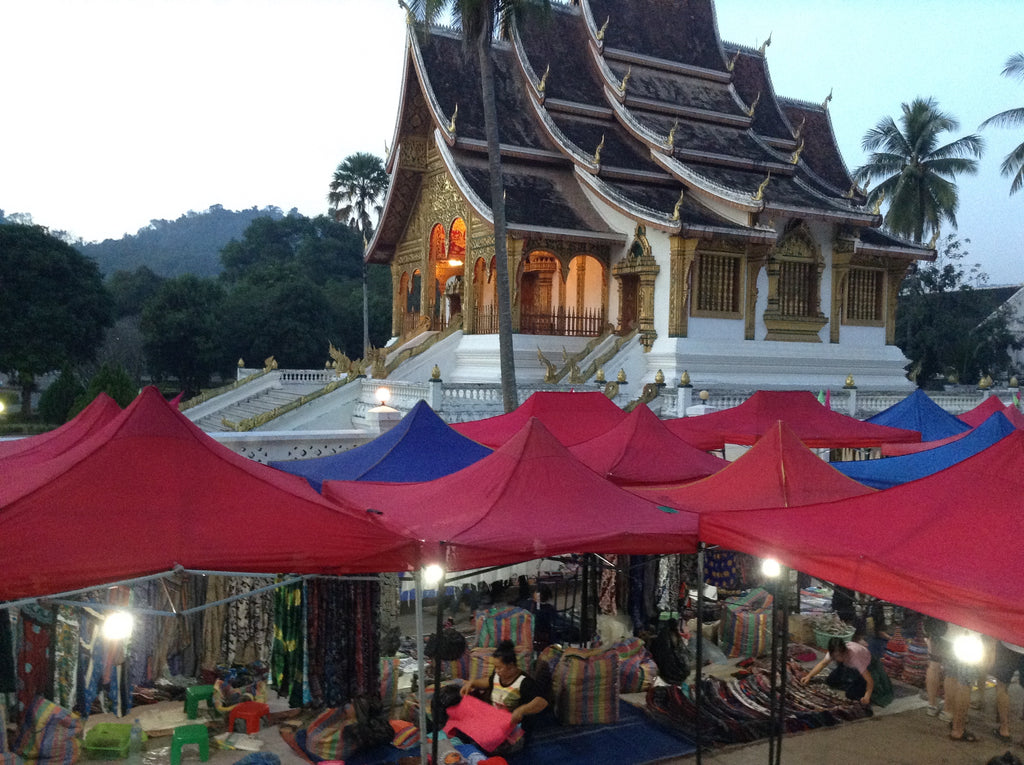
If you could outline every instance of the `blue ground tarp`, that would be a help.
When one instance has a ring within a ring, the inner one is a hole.
[[[932,441],[956,435],[970,429],[968,425],[938,405],[919,388],[898,403],[865,420],[874,424],[919,431],[923,441]]]
[[[303,476],[319,492],[324,480],[358,480],[388,482],[417,482],[428,481],[454,473],[488,455],[492,450],[460,434],[448,426],[424,401],[420,401],[392,429],[363,445],[342,453],[313,459],[270,462],[271,466],[290,473]]]
[[[873,488],[884,489],[931,475],[947,468],[987,448],[1013,432],[1015,428],[1001,412],[996,412],[971,432],[956,441],[923,452],[872,460],[831,462],[833,467],[848,477]]]

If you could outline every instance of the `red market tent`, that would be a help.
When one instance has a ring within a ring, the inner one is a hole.
[[[634,489],[638,495],[675,508],[701,514],[701,525],[706,514],[770,507],[792,507],[869,494],[875,491],[840,473],[806,447],[783,422],[777,423],[749,450],[722,470],[705,479],[670,489]]]
[[[1012,404],[1009,404],[1004,407],[1003,412],[1004,414],[1017,429],[1024,429],[1024,416],[1016,406]]]
[[[993,412],[1004,410],[1004,405],[997,395],[990,395],[983,400],[979,405],[957,417],[971,427],[976,427],[986,420]]]
[[[570,447],[569,451],[582,462],[600,475],[621,486],[651,484],[681,484],[709,476],[727,466],[727,461],[700,450],[672,434],[664,424],[645,404],[640,404],[611,430],[584,442]]]
[[[723,448],[726,443],[745,445],[753,444],[779,421],[783,421],[808,448],[843,448],[874,447],[891,442],[919,442],[921,438],[918,432],[867,423],[831,410],[821,404],[813,394],[807,391],[758,391],[745,402],[735,407],[698,416],[666,420],[665,425],[677,436],[704,450]]]
[[[564,392],[535,392],[511,413],[474,421],[452,424],[453,428],[463,435],[489,447],[496,448],[505,443],[523,428],[532,416],[538,418],[562,445],[571,446],[590,439],[611,429],[625,417],[625,413],[601,392],[568,393]]]
[[[154,388],[147,388],[131,405],[99,432],[60,456],[0,483],[0,558],[3,562],[0,601],[49,594],[172,570],[178,565],[191,569],[262,573],[344,573],[398,570],[410,556],[406,543],[368,519],[351,517],[321,497],[302,479],[252,461],[215,442],[164,400]]]
[[[696,541],[696,517],[659,507],[604,480],[573,457],[535,417],[522,430],[494,453],[451,475],[428,482],[407,484],[325,481],[322,494],[357,513],[371,512],[400,534],[422,540],[422,564],[441,563],[451,570],[506,564],[553,555],[584,552],[642,554],[694,552]],[[439,550],[444,543],[444,559]]]
[[[984,451],[934,475],[887,490],[845,500],[790,509],[783,513],[772,509],[717,514],[700,518],[703,540],[760,556],[773,556],[790,567],[1012,643],[1024,644],[1024,567],[1020,566],[1024,523],[1021,502],[1024,495],[1024,432],[1016,431]]]
[[[49,459],[59,454],[103,427],[121,412],[120,406],[106,393],[100,393],[96,398],[72,419],[63,425],[51,431],[34,436],[15,440],[0,442],[0,478],[8,470]]]

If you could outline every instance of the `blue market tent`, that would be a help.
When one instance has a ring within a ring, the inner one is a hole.
[[[271,466],[287,472],[305,477],[319,492],[324,480],[357,480],[387,482],[424,482],[451,474],[490,454],[492,450],[456,432],[435,413],[426,402],[421,400],[395,427],[362,446],[337,454],[311,459],[270,462]]]
[[[938,405],[921,388],[917,390],[892,406],[866,420],[871,423],[910,430],[915,430],[921,433],[922,441],[934,441],[964,432],[972,427]]]
[[[996,412],[974,430],[955,441],[926,451],[904,455],[871,460],[831,462],[832,466],[845,475],[865,485],[879,489],[885,489],[934,474],[978,453],[1004,438],[1016,429],[1003,412]]]

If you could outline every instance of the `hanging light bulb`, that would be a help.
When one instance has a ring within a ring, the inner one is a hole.
[[[444,570],[443,567],[437,564],[431,564],[423,568],[423,580],[426,585],[435,585],[440,581],[444,574]]]
[[[134,623],[134,617],[129,612],[123,611],[114,611],[107,615],[103,623],[102,630],[103,636],[108,640],[122,640],[126,639],[131,635]]]
[[[773,579],[778,578],[781,572],[781,567],[779,561],[773,558],[767,558],[762,561],[761,569],[763,574],[767,577]]]

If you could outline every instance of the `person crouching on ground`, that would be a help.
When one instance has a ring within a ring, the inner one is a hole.
[[[867,647],[859,643],[846,641],[838,637],[834,637],[829,640],[827,652],[820,662],[799,681],[805,685],[833,661],[838,664],[827,679],[827,686],[845,691],[846,698],[860,701],[866,708],[873,703],[879,706],[887,706],[891,701],[893,696],[891,682],[877,659],[873,657]]]
[[[542,694],[539,684],[531,677],[519,669],[514,644],[511,640],[503,640],[498,645],[492,655],[494,668],[489,676],[464,683],[460,689],[463,696],[475,689],[484,691],[484,698],[496,707],[506,709],[511,713],[513,723],[520,724],[524,722],[524,718],[539,714],[548,707],[548,703]]]

